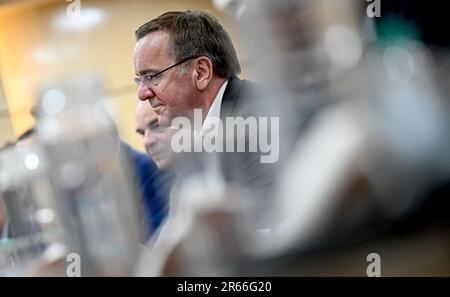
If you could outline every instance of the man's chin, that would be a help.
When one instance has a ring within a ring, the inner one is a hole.
[[[169,162],[170,161],[164,158],[162,158],[160,159],[155,160],[155,162],[158,168],[162,170],[167,170],[171,168],[171,163]]]
[[[152,159],[159,169],[163,170],[168,169],[172,166],[171,165],[170,158],[165,154],[167,153],[161,152],[153,153],[148,150],[147,149],[147,153]]]

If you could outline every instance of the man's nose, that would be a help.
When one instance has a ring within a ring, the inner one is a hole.
[[[153,90],[145,85],[145,84],[141,82],[139,86],[138,92],[138,96],[139,100],[144,101],[146,101],[156,96]]]

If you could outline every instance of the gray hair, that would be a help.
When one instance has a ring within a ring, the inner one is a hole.
[[[235,74],[239,74],[241,70],[234,46],[228,34],[213,15],[209,12],[198,10],[188,10],[183,12],[175,11],[167,12],[141,26],[135,31],[136,41],[138,41],[150,33],[159,31],[166,32],[169,34],[176,60],[178,61],[193,56],[206,56],[212,61],[214,73],[223,78],[228,78]]]

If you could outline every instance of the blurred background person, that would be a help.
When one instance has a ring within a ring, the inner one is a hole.
[[[140,170],[141,182],[144,188],[151,188],[152,196],[146,195],[146,207],[148,208],[155,226],[155,231],[165,219],[168,213],[170,191],[176,175],[172,172],[171,167],[173,163],[173,154],[170,148],[170,141],[175,129],[160,127],[158,123],[157,116],[148,102],[142,101],[138,101],[136,109],[136,132],[143,137],[143,145],[148,155],[147,158],[156,164],[157,168],[150,170]]]
[[[175,129],[160,126],[158,122],[157,115],[151,106],[148,101],[138,101],[136,109],[136,132],[142,136],[144,148],[147,153],[161,170],[168,170],[172,165],[174,156],[170,148],[170,143],[172,135],[175,133]]]
[[[154,161],[147,155],[134,149],[123,142],[121,142],[121,147],[126,153],[130,159],[132,166],[135,170],[135,176],[141,199],[144,209],[143,208],[144,217],[147,226],[148,234],[151,235],[159,228],[167,215],[168,209],[168,199],[170,187],[173,179],[169,173],[163,172],[159,169]]]

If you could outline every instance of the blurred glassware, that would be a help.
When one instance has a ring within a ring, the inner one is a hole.
[[[3,270],[7,274],[20,275],[27,266],[42,255],[50,243],[60,240],[61,233],[59,217],[55,210],[55,196],[49,178],[49,163],[45,152],[39,144],[31,143],[9,148],[0,152],[0,195],[3,200],[7,216],[7,225],[0,246]]]
[[[126,276],[132,273],[142,234],[140,214],[138,207],[137,193],[129,160],[119,148],[119,140],[113,120],[103,107],[101,85],[95,76],[85,75],[61,81],[43,89],[35,110],[37,117],[36,130],[37,136],[30,144],[24,143],[0,153],[0,190],[6,206],[9,228],[8,238],[2,241],[0,262],[6,275],[48,275],[49,270],[64,275],[65,254],[77,253],[81,259],[80,266],[81,276]],[[63,265],[54,266],[55,262]]]
[[[295,112],[296,116],[280,115],[292,121],[290,129],[282,129],[280,133],[295,141],[284,165],[284,171],[278,178],[278,189],[274,212],[280,223],[265,237],[250,237],[248,243],[255,255],[267,257],[297,253],[299,264],[305,251],[376,239],[392,229],[406,217],[416,212],[426,203],[427,195],[435,188],[450,181],[450,159],[447,153],[450,147],[448,95],[441,92],[447,88],[442,83],[442,72],[437,72],[433,53],[444,54],[396,29],[383,26],[390,33],[395,32],[395,38],[383,39],[374,32],[373,20],[366,15],[365,2],[354,0],[296,0],[268,1],[240,0],[245,9],[235,16],[248,52],[253,54],[248,61],[249,72],[254,79],[277,90],[278,96],[268,97],[268,103],[282,105]]]
[[[101,103],[103,89],[99,79],[94,76],[86,75],[63,81],[45,90],[39,101],[37,131],[52,164],[50,171],[53,188],[56,194],[57,210],[61,217],[66,243],[70,252],[74,252],[80,255],[82,276],[114,276],[129,275],[133,268],[141,235],[140,214],[138,210],[137,193],[130,164],[119,148],[119,138],[113,121]]]

